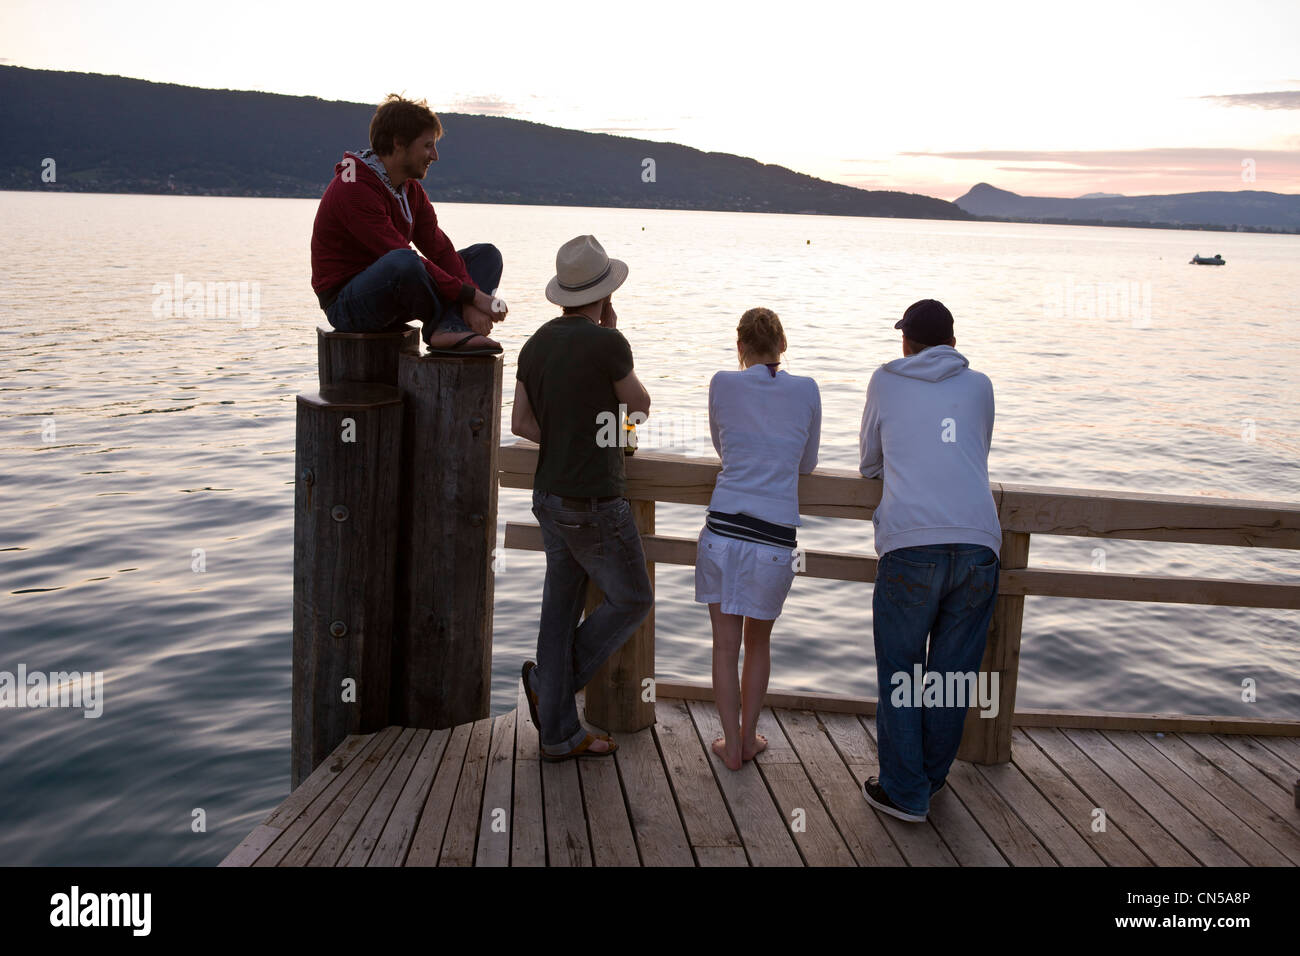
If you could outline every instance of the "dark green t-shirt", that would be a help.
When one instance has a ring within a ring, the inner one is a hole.
[[[578,497],[625,495],[624,449],[617,443],[622,431],[618,400],[612,384],[633,372],[633,359],[629,343],[619,331],[597,326],[582,316],[561,316],[543,325],[529,338],[519,353],[517,378],[522,381],[541,431],[541,445],[533,487],[557,495]]]

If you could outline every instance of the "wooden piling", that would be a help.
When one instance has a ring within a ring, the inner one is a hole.
[[[497,455],[500,437],[501,356],[451,358],[403,353],[399,359],[398,385],[405,399],[396,606],[393,640],[390,722],[404,726],[439,729],[473,721],[489,715],[493,602],[492,552],[496,543]]]
[[[395,330],[371,333],[345,333],[322,324],[318,329],[318,372],[320,387],[347,382],[373,383],[396,386],[398,373],[398,356],[404,352],[417,353],[420,348],[420,328],[414,325],[398,326]]]
[[[392,622],[397,525],[398,479],[397,461],[401,446],[402,398],[396,387],[375,384],[348,383],[323,387],[317,394],[298,395],[295,474],[293,657],[291,771],[294,788],[350,734],[377,732],[387,724],[390,674],[389,646]]]
[[[996,600],[980,672],[998,675],[999,709],[996,717],[986,718],[980,716],[980,708],[974,705],[967,711],[958,759],[985,764],[1007,763],[1011,758],[1012,719],[1014,715],[1024,603],[1024,595],[1004,595],[1000,593]],[[1030,538],[1028,533],[1003,531],[1000,555],[1000,570],[1004,571],[1027,568]]]
[[[586,687],[585,702],[585,715],[588,722],[598,728],[612,732],[629,733],[639,731],[656,723],[653,684],[648,687],[644,682],[655,677],[654,611],[652,607],[649,615],[618,651],[611,655]],[[637,529],[643,535],[653,535],[655,531],[655,502],[651,500],[632,500],[630,504]],[[591,584],[588,591],[586,610],[589,614],[603,599],[600,590]],[[652,591],[654,586],[654,563],[646,560]]]

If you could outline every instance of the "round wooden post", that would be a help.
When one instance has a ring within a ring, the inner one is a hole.
[[[635,732],[655,724],[654,684],[646,685],[645,680],[653,681],[655,672],[654,611],[653,607],[646,619],[621,647],[604,664],[585,688],[585,715],[589,723],[601,729],[613,732]],[[655,502],[651,500],[634,500],[630,502],[638,531],[643,535],[655,533]],[[589,614],[603,599],[600,591],[592,583],[588,591],[586,610]],[[647,560],[646,565],[652,589],[654,585],[654,563]]]
[[[1004,596],[1000,594],[997,599],[980,671],[998,675],[999,707],[996,717],[982,718],[978,707],[971,707],[967,713],[958,758],[976,763],[991,764],[1010,762],[1011,756],[1012,719],[1014,714],[1024,602],[1024,596]],[[1030,534],[1003,531],[999,567],[1004,570],[1026,568],[1028,563]]]
[[[319,393],[297,396],[291,763],[292,787],[296,787],[347,735],[381,730],[388,722],[392,609],[397,529],[398,469],[403,421],[401,394],[392,386],[351,383],[324,387]]]
[[[370,333],[343,333],[321,324],[318,328],[318,374],[321,387],[349,381],[384,384],[396,387],[398,371],[398,356],[404,352],[418,352],[420,348],[420,331],[418,326],[402,326],[393,331]]]
[[[503,359],[499,356],[451,358],[403,353],[399,361],[399,387],[405,400],[396,609],[392,664],[391,722],[405,727],[444,728],[481,719],[489,714],[494,586],[491,552],[496,543],[497,475]]]

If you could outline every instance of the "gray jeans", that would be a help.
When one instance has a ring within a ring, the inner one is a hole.
[[[627,498],[604,501],[565,499],[534,489],[532,510],[542,530],[547,562],[532,690],[538,694],[541,749],[550,754],[566,753],[581,743],[586,733],[577,713],[575,693],[589,682],[608,657],[617,651],[649,614],[653,606],[653,593],[640,540]],[[589,579],[604,593],[604,601],[580,623]]]

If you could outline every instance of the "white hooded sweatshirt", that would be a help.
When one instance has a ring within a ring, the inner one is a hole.
[[[882,501],[873,514],[877,555],[897,549],[934,544],[980,544],[1000,553],[1001,529],[988,478],[987,463],[994,423],[994,392],[988,376],[970,369],[967,359],[950,346],[940,344],[880,366],[870,378],[860,436],[861,474],[869,478],[883,477]]]

